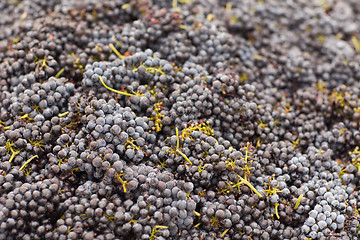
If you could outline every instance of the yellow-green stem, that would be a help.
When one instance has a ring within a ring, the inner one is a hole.
[[[230,229],[231,228],[229,228],[227,229],[225,229],[221,235],[223,238],[226,234]]]
[[[120,94],[126,96],[131,96],[134,95],[123,91],[116,90],[112,88],[110,88],[110,87],[106,85],[101,76],[99,76],[99,78],[103,86],[107,89],[115,93]]]
[[[181,156],[185,158],[187,162],[189,162],[192,166],[192,163],[184,153],[183,153],[178,149],[176,149],[176,153],[177,151]]]
[[[242,183],[246,185],[253,191],[261,198],[262,198],[262,196],[255,188],[252,184],[245,179],[240,176],[239,177]]]
[[[36,155],[27,160],[24,164],[19,170],[20,171],[22,171],[26,166],[28,164],[35,158],[38,158],[38,155]]]
[[[11,163],[13,159],[14,159],[16,155],[20,153],[20,151],[14,150],[11,148],[12,155],[11,156],[9,160],[10,164]]]
[[[122,48],[122,46],[120,42],[116,39],[115,35],[113,35],[112,38],[119,47]]]
[[[177,142],[176,149],[179,149],[179,139],[178,128],[176,128],[176,132]]]
[[[294,210],[296,210],[298,208],[303,197],[303,194],[301,194],[297,200],[295,207],[294,205]]]
[[[124,59],[125,57],[116,49],[112,43],[110,43],[109,46],[112,50],[119,58],[120,59]]]
[[[60,69],[59,71],[55,76],[55,78],[59,78],[64,71],[64,68]]]
[[[69,114],[69,111],[62,113],[57,116],[62,117],[63,117]]]
[[[275,214],[278,219],[280,219],[278,212],[278,209],[279,203],[275,203]]]
[[[129,3],[125,3],[127,4],[123,4],[121,7],[122,10],[123,8],[123,10],[128,8],[132,5]]]

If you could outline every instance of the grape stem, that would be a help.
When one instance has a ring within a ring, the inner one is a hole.
[[[251,183],[244,178],[240,177],[242,176],[237,176],[240,178],[241,183],[245,184],[246,185],[253,191],[261,198],[262,198],[262,196],[255,188]]]
[[[120,94],[126,96],[132,96],[133,94],[128,93],[124,91],[122,91],[116,90],[106,85],[101,76],[99,76],[99,78],[103,86],[107,89],[115,93]]]
[[[28,164],[35,158],[38,158],[38,155],[36,155],[27,160],[19,170],[20,171],[22,171],[27,165]]]

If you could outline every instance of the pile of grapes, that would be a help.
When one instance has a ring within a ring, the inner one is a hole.
[[[0,239],[13,240],[69,239],[100,240],[149,240],[186,239],[190,240],[311,239],[360,239],[360,2],[356,0],[171,0],[82,0],[2,0],[0,7]]]

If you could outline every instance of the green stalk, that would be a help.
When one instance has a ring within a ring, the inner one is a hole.
[[[255,188],[250,182],[240,176],[239,177],[241,181],[241,183],[245,184],[246,185],[253,191],[261,198],[262,198],[262,196]]]
[[[191,165],[193,164],[187,157],[187,156],[178,149],[176,149],[176,153],[177,151],[181,156],[185,158],[187,162],[188,161]]]
[[[176,130],[177,142],[176,149],[179,149],[179,139],[178,128],[176,128]]]
[[[280,217],[278,213],[278,209],[279,203],[275,203],[275,214],[278,219],[280,219]]]
[[[9,160],[10,164],[11,163],[13,159],[14,159],[16,155],[20,153],[20,151],[18,150],[13,150],[11,147],[11,150],[12,154],[10,159]]]
[[[301,194],[297,200],[295,207],[294,205],[294,210],[296,210],[298,208],[303,197],[303,194]]]
[[[221,235],[223,238],[226,234],[230,229],[231,228],[229,228],[227,229],[225,229]]]
[[[36,155],[27,160],[24,164],[19,170],[20,171],[22,171],[26,166],[28,164],[35,158],[38,158],[38,155]]]
[[[131,96],[134,95],[123,91],[116,90],[112,88],[110,88],[110,87],[106,85],[101,76],[99,76],[99,78],[103,86],[107,89],[115,93],[127,96]]]
[[[112,43],[110,43],[109,46],[112,50],[119,58],[120,59],[124,59],[125,57],[116,49]]]
[[[64,68],[60,69],[59,71],[55,76],[55,78],[59,78],[64,71]]]
[[[68,113],[69,115],[69,111],[62,113],[57,116],[62,117],[63,117],[67,115]]]

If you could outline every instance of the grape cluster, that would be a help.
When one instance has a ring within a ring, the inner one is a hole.
[[[6,183],[10,183],[14,184],[12,191],[3,191],[3,194],[0,205],[2,210],[1,213],[1,238],[5,239],[10,237],[12,238],[31,239],[48,237],[51,232],[54,228],[54,218],[60,218],[58,209],[60,206],[71,194],[64,183],[60,179],[55,177],[51,179],[44,179],[44,176],[38,175],[30,182],[15,181],[15,176],[10,173],[1,179],[2,184]]]

